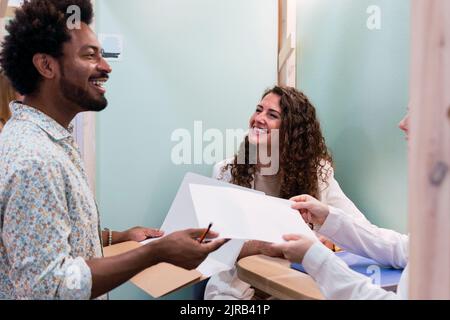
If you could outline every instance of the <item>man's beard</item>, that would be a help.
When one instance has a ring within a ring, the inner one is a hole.
[[[66,78],[64,73],[62,72],[60,83],[60,88],[63,96],[68,100],[74,103],[79,106],[85,111],[91,111],[98,112],[104,110],[107,106],[108,102],[106,98],[103,96],[96,98],[89,94],[88,88],[81,87],[72,83]]]

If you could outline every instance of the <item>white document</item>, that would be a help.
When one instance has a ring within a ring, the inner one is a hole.
[[[245,242],[244,240],[233,239],[228,242],[220,248],[214,252],[210,254],[207,259],[199,265],[196,269],[204,275],[204,276],[209,277],[222,271],[230,270],[235,264],[242,248]]]
[[[209,223],[203,224],[199,224],[195,211],[189,186],[191,184],[199,184],[208,186],[218,186],[243,190],[247,190],[248,192],[265,195],[262,192],[246,188],[200,175],[188,172],[185,176],[174,199],[167,215],[160,229],[164,231],[166,235],[173,232],[191,228],[207,228]],[[150,239],[140,242],[144,244],[151,242],[158,239]],[[214,226],[211,228],[216,231]],[[223,238],[222,235],[219,236]]]
[[[210,185],[236,189],[247,190],[252,193],[260,194],[264,193],[250,189],[217,180],[192,173],[187,173],[184,178],[172,204],[166,217],[160,229],[167,235],[173,232],[191,228],[206,228],[208,224],[199,224],[196,215],[189,186],[191,184],[201,184],[206,186]],[[244,242],[243,240],[231,240],[217,250],[211,253],[205,261],[197,267],[197,270],[207,277],[232,268],[236,261]],[[140,243],[145,244],[158,239],[148,239]],[[212,230],[217,231],[213,224]],[[220,233],[219,237],[224,238]]]
[[[277,243],[284,242],[282,238],[283,234],[299,234],[315,238],[316,236],[310,228],[303,220],[298,211],[291,208],[291,201],[236,189],[213,186],[209,186],[198,184],[190,184],[190,190],[196,213],[199,224],[205,226],[213,222],[213,229],[220,233],[220,237],[233,239],[258,240]]]

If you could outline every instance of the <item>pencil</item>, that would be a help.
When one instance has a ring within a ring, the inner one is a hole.
[[[199,240],[199,241],[201,244],[204,240],[207,234],[211,228],[212,227],[212,223],[209,223],[209,224],[205,232],[204,232]]]

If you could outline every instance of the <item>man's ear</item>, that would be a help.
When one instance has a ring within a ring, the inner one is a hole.
[[[47,79],[53,79],[56,75],[59,66],[55,58],[54,58],[49,55],[45,54],[38,53],[33,56],[33,60],[32,60],[35,67],[41,76]]]

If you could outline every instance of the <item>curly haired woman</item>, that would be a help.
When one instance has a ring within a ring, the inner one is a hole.
[[[249,122],[249,132],[236,155],[231,159],[227,159],[215,165],[212,176],[217,179],[264,192],[266,195],[288,199],[300,194],[308,194],[318,198],[325,203],[341,209],[358,218],[366,220],[364,216],[345,195],[334,178],[331,155],[327,148],[314,107],[305,95],[294,88],[275,86],[265,92]],[[206,285],[205,294],[205,299],[254,299],[255,290],[248,284],[238,279],[235,268],[228,271],[224,271],[212,277]],[[282,253],[274,250],[270,243],[259,241],[247,241],[233,240],[225,246],[242,246],[238,259],[252,255],[261,254],[277,257],[282,257]],[[266,153],[271,162],[267,162],[263,157]],[[271,172],[270,168],[279,168]],[[278,151],[271,154],[270,150]],[[278,133],[279,139],[274,139]]]

